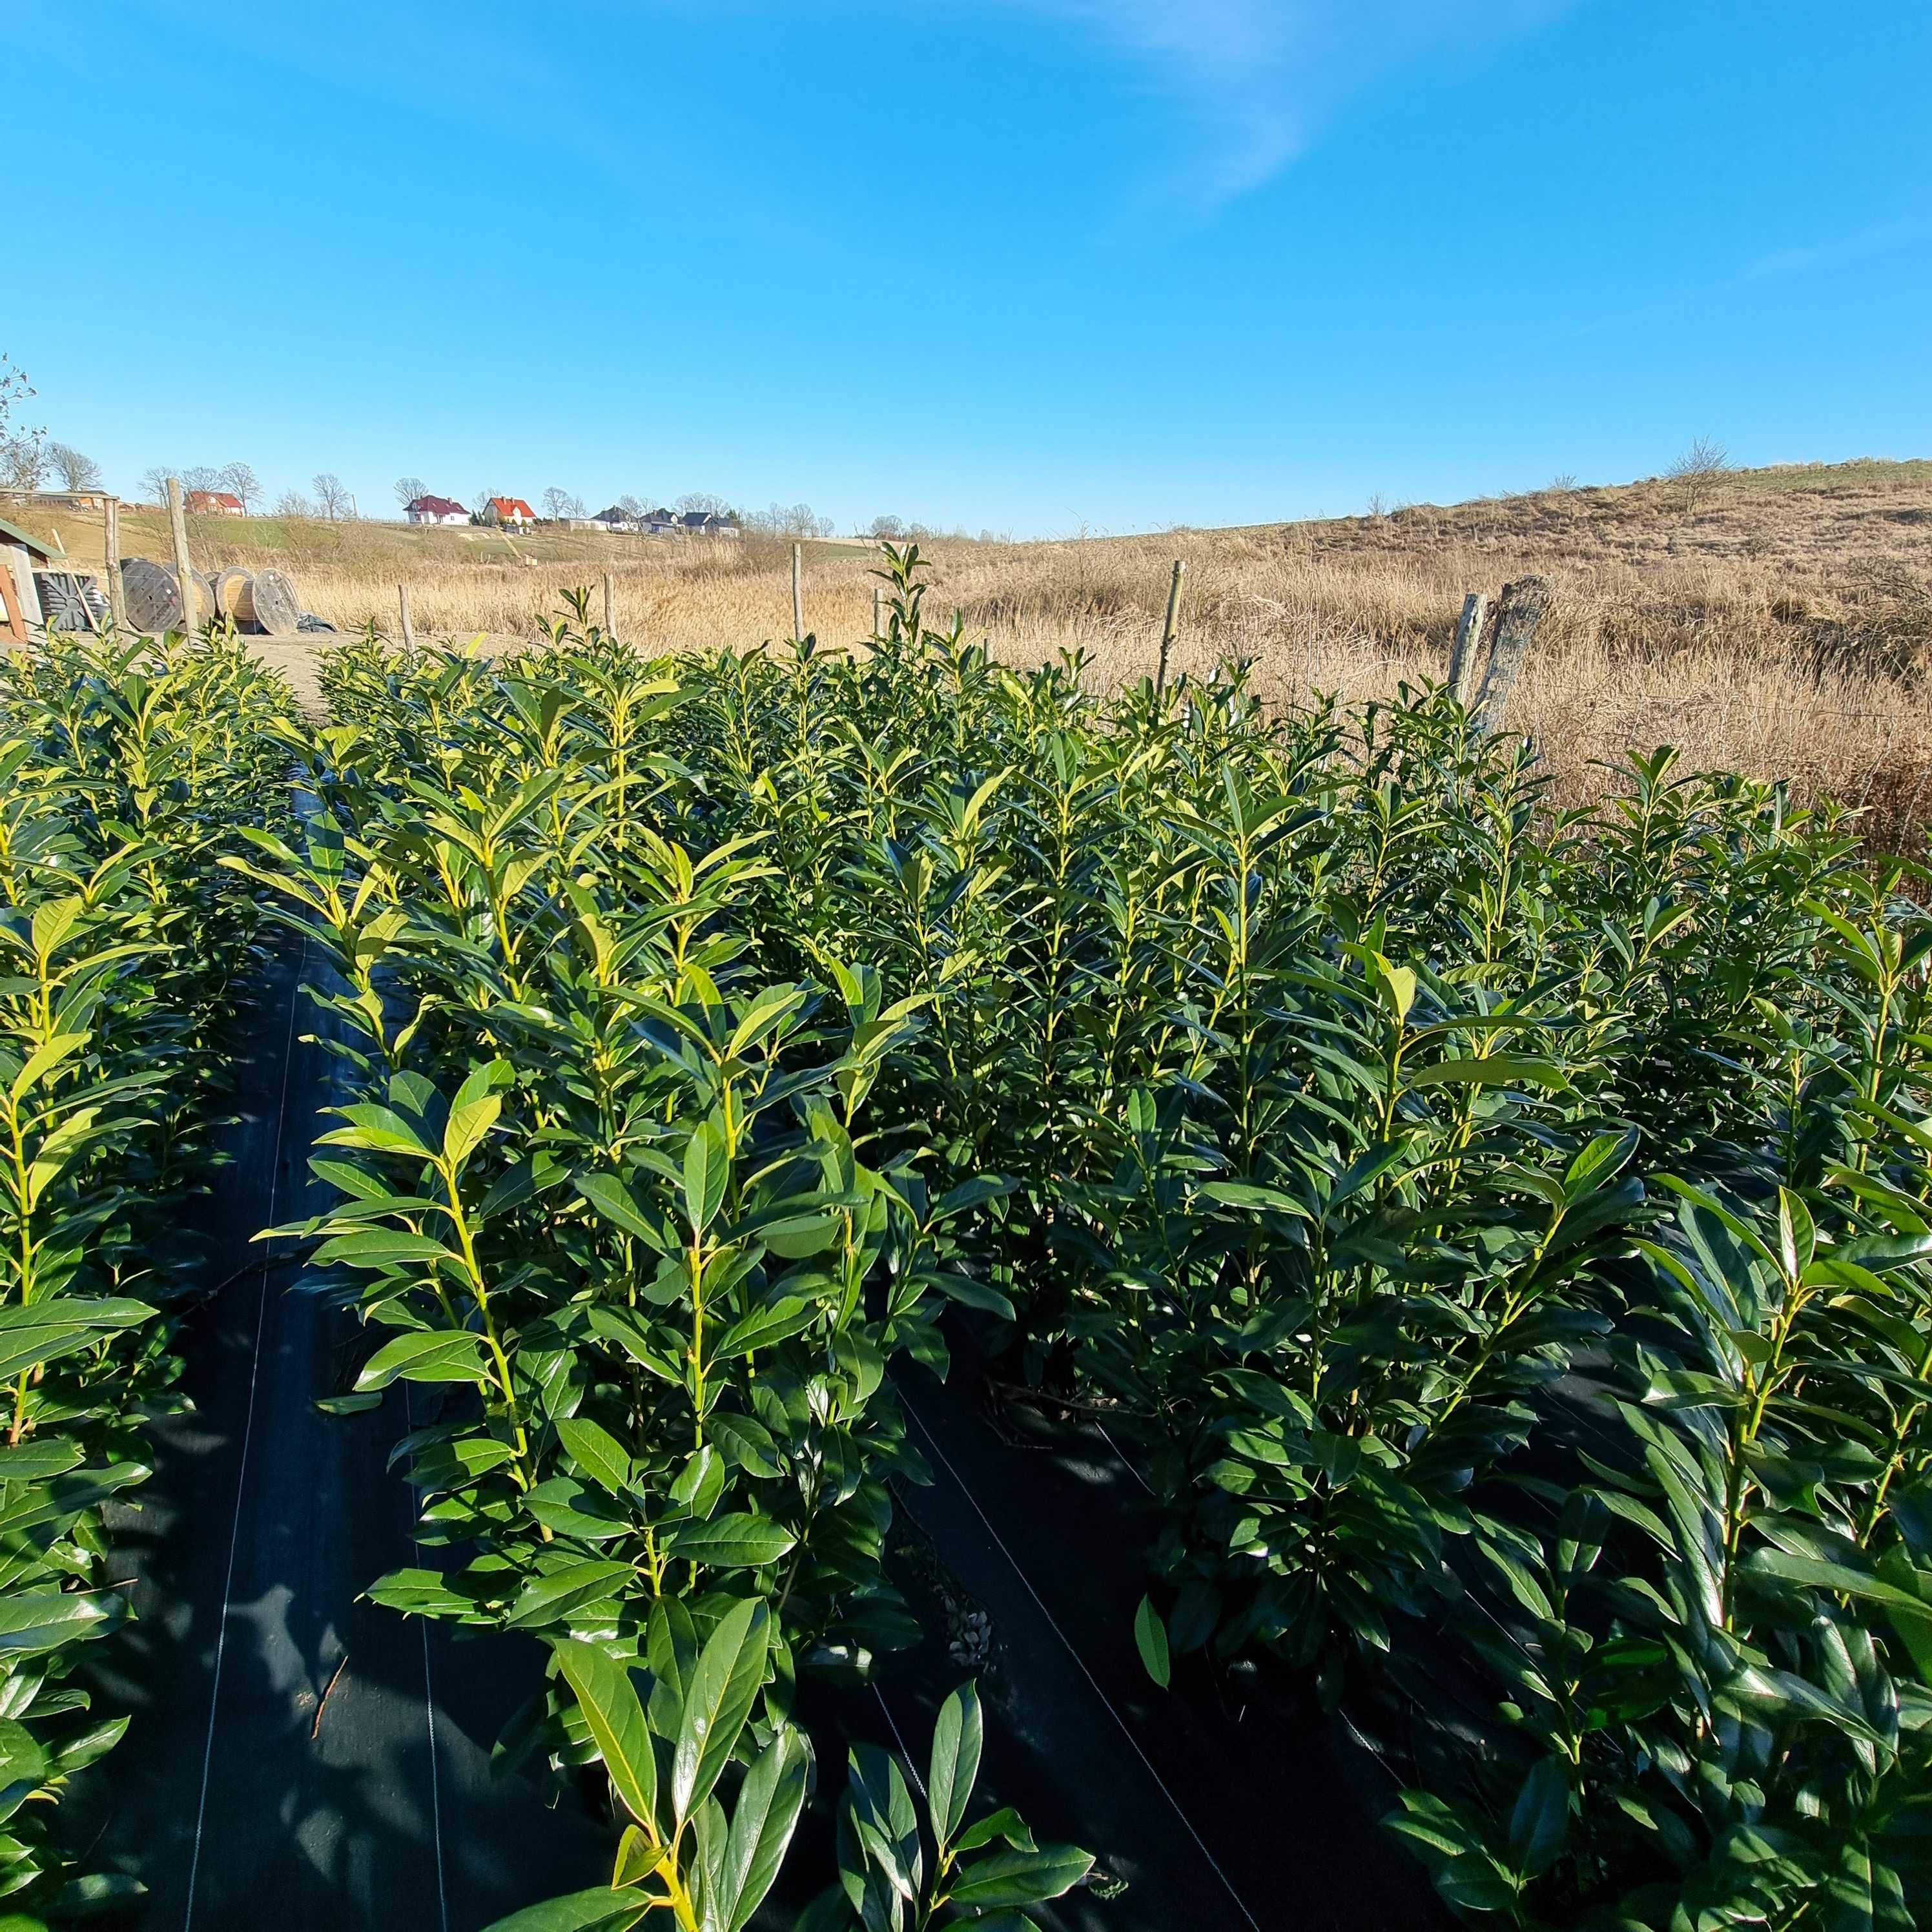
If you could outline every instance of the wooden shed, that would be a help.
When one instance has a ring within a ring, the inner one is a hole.
[[[0,635],[20,645],[28,642],[28,626],[38,626],[42,620],[38,594],[33,574],[36,566],[44,566],[54,561],[54,554],[38,538],[12,524],[0,519]]]

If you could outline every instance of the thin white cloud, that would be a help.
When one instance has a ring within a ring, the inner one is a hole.
[[[1751,265],[1746,278],[1754,280],[1786,279],[1844,265],[1922,239],[1932,234],[1932,224],[1921,218],[1908,218],[1874,225],[1846,236],[1820,244],[1786,248],[1765,255]]]
[[[1003,0],[1010,9],[1071,23],[1130,64],[1143,86],[1170,100],[1192,125],[1193,193],[1221,201],[1262,184],[1304,150],[1348,97],[1388,72],[1429,56],[1474,58],[1557,16],[1574,0]]]

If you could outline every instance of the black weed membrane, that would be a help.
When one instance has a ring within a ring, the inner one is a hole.
[[[282,946],[250,998],[235,1119],[207,1202],[206,1294],[185,1313],[176,1336],[184,1406],[153,1426],[155,1476],[111,1526],[118,1563],[133,1573],[134,1624],[98,1661],[97,1698],[131,1719],[115,1758],[89,1866],[137,1880],[146,1889],[140,1922],[157,1926],[334,1928],[471,1927],[595,1871],[602,1835],[587,1817],[490,1774],[489,1748],[506,1711],[542,1679],[533,1648],[503,1637],[466,1642],[368,1603],[368,1582],[414,1556],[413,1510],[387,1466],[424,1392],[402,1385],[379,1406],[346,1418],[323,1412],[361,1347],[361,1331],[302,1244],[255,1238],[323,1192],[308,1166],[326,1108],[341,1100],[340,1064],[316,1042],[298,941]]]
[[[1589,814],[1552,812],[1536,754],[1442,690],[1266,712],[1244,676],[1096,694],[1076,660],[1021,674],[926,620],[917,554],[886,554],[890,615],[860,650],[650,657],[570,614],[513,659],[349,641],[326,658],[320,727],[222,637],[151,651],[98,640],[13,665],[0,740],[0,1353],[7,1353],[0,1582],[0,1872],[26,1928],[102,1910],[148,1925],[926,1932],[926,1928],[1910,1927],[1924,1916],[1932,1787],[1932,1144],[1924,872],[1868,853],[1846,815],[1649,755]]]

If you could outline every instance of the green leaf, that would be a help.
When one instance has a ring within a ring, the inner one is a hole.
[[[983,1911],[995,1908],[1023,1906],[1060,1897],[1087,1876],[1094,1862],[1094,1854],[1073,1846],[1049,1846],[1034,1852],[1009,1851],[976,1860],[957,1874],[947,1896],[952,1905]]]
[[[818,1304],[795,1296],[786,1296],[773,1304],[756,1310],[738,1320],[722,1335],[712,1354],[714,1361],[729,1359],[759,1348],[770,1346],[809,1327],[818,1315]]]
[[[625,1932],[639,1924],[652,1909],[656,1895],[638,1887],[600,1887],[544,1902],[493,1922],[484,1932]]]
[[[1558,1090],[1570,1084],[1563,1070],[1549,1059],[1525,1055],[1500,1054],[1486,1057],[1450,1059],[1424,1067],[1407,1076],[1406,1084],[1411,1089],[1424,1089],[1441,1085],[1488,1087],[1524,1084]]]
[[[480,1360],[481,1337],[464,1330],[412,1330],[398,1336],[379,1349],[356,1378],[358,1392],[380,1391],[398,1379],[428,1383],[453,1382],[481,1385],[486,1378]]]
[[[685,1706],[673,1756],[671,1796],[675,1819],[680,1826],[707,1798],[734,1750],[764,1678],[770,1646],[770,1614],[762,1601],[751,1599],[736,1605],[721,1621],[701,1652]]]
[[[1565,1765],[1559,1758],[1545,1757],[1534,1765],[1525,1780],[1512,1812],[1509,1828],[1510,1852],[1520,1871],[1535,1877],[1549,1869],[1560,1853],[1568,1832],[1570,1796]]]
[[[983,1744],[983,1722],[975,1683],[970,1680],[946,1697],[938,1715],[932,1743],[928,1789],[930,1820],[942,1854],[959,1828],[978,1776]]]
[[[1166,1628],[1148,1596],[1144,1595],[1136,1612],[1135,1636],[1142,1659],[1150,1678],[1162,1690],[1168,1688],[1172,1668]]]
[[[452,1105],[444,1131],[442,1148],[444,1159],[452,1168],[459,1169],[481,1143],[502,1114],[501,1095],[491,1089],[490,1081],[497,1067],[508,1072],[508,1063],[500,1060],[474,1072],[464,1082]]]
[[[618,1662],[591,1645],[564,1640],[552,1646],[560,1667],[574,1695],[620,1798],[634,1819],[656,1829],[657,1763],[643,1707],[627,1671]]]
[[[54,1589],[0,1593],[0,1654],[32,1655],[55,1650],[69,1642],[92,1636],[124,1616],[124,1605],[110,1592],[73,1592]]]
[[[601,1172],[589,1172],[576,1176],[575,1184],[579,1192],[610,1225],[656,1252],[663,1251],[664,1239],[660,1228],[642,1211],[632,1192],[616,1176]]]
[[[729,1513],[706,1520],[682,1523],[672,1530],[664,1548],[673,1556],[716,1568],[758,1568],[780,1560],[797,1540],[794,1532],[769,1517],[751,1513]]]
[[[314,1256],[316,1266],[344,1266],[378,1270],[412,1262],[436,1261],[460,1270],[464,1267],[461,1257],[432,1238],[404,1229],[368,1228],[338,1235],[323,1244]]]
[[[730,1174],[730,1163],[723,1128],[716,1120],[708,1119],[692,1132],[686,1149],[683,1172],[684,1199],[686,1214],[694,1232],[700,1234],[710,1226],[722,1207]]]
[[[593,1559],[536,1576],[517,1598],[506,1621],[510,1628],[539,1628],[565,1620],[569,1612],[606,1598],[616,1596],[635,1583],[637,1574],[631,1564],[607,1559]]]
[[[370,1390],[356,1394],[316,1399],[314,1406],[320,1412],[339,1416],[369,1412],[381,1408],[384,1397],[380,1391]]]
[[[800,1733],[787,1726],[754,1761],[740,1789],[714,1897],[726,1932],[741,1932],[770,1890],[786,1855],[805,1801],[810,1760]]]
[[[725,1412],[714,1412],[706,1421],[706,1432],[728,1461],[748,1474],[765,1480],[775,1479],[784,1474],[777,1442],[764,1426],[754,1419]]]
[[[600,1425],[586,1418],[573,1418],[559,1420],[556,1427],[563,1447],[583,1472],[615,1498],[628,1500],[631,1477],[631,1458],[621,1444]]]
[[[22,1372],[95,1346],[112,1333],[140,1326],[154,1318],[155,1310],[146,1304],[127,1300],[58,1297],[0,1310],[0,1377],[11,1378]]]

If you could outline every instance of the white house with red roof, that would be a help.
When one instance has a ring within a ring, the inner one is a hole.
[[[500,526],[521,527],[536,524],[538,520],[533,509],[522,500],[502,496],[488,498],[482,514],[482,522]]]
[[[246,515],[244,506],[238,496],[226,491],[190,490],[186,494],[185,508],[189,513],[200,514],[218,514],[239,517]]]

